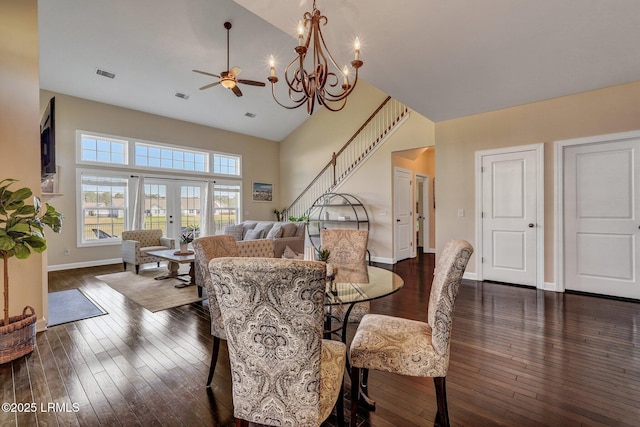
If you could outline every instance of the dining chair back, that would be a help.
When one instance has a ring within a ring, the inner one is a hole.
[[[350,349],[352,394],[351,425],[355,427],[360,389],[366,392],[367,385],[368,370],[372,369],[412,376],[433,378],[436,392],[437,408],[436,419],[440,426],[449,426],[449,422],[445,380],[449,365],[452,316],[462,277],[474,248],[467,242],[462,240],[452,240],[446,245],[437,262],[429,298],[427,318],[429,322],[423,322],[382,315],[369,314],[364,316],[353,339]]]
[[[220,308],[226,333],[231,367],[234,414],[237,426],[252,423],[277,426],[319,426],[330,414],[337,400],[339,418],[343,412],[341,390],[347,349],[342,342],[322,340],[326,274],[326,268],[323,263],[312,261],[258,258],[221,258],[212,260],[209,264],[213,285]]]
[[[219,352],[220,340],[226,340],[226,335],[222,321],[222,318],[213,287],[208,268],[208,264],[212,259],[220,257],[234,257],[238,256],[238,249],[234,237],[230,235],[217,235],[197,238],[192,243],[195,261],[194,264],[196,284],[205,288],[208,300],[211,322],[211,333],[213,337],[213,344],[209,375],[205,386],[210,387],[213,377]]]

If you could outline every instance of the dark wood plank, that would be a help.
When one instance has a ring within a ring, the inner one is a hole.
[[[581,295],[549,293],[533,289],[464,280],[454,314],[450,365],[446,385],[452,426],[635,426],[640,418],[640,304]],[[55,327],[38,334],[36,351],[25,358],[0,366],[0,398],[5,402],[28,401],[79,405],[79,412],[0,413],[0,425],[81,425],[140,425],[149,426],[198,425],[233,426],[230,367],[226,345],[223,341],[211,390],[204,389],[212,348],[208,308],[196,303],[152,314],[96,279],[96,275],[122,271],[120,263],[116,265],[49,273],[50,291],[78,288],[103,306],[109,314]],[[381,372],[370,372],[370,394],[377,402],[376,412],[359,411],[358,420],[360,426],[433,426],[436,412],[435,390],[431,379],[405,377]],[[417,259],[381,267],[392,269],[405,279],[405,288],[390,297],[372,302],[372,312],[425,321],[435,257],[421,254]],[[336,426],[336,418],[333,414],[323,425]],[[354,335],[357,324],[348,328],[348,338]]]

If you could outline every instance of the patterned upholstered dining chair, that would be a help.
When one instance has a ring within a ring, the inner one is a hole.
[[[369,281],[366,260],[366,255],[368,240],[368,230],[342,229],[323,229],[321,232],[321,248],[330,250],[329,262],[336,269],[334,282],[343,283],[349,282],[354,283],[368,283]],[[362,302],[354,305],[349,316],[349,322],[358,322],[366,314],[370,312],[370,302]],[[337,305],[332,307],[332,315],[339,320],[342,321],[346,312],[346,306]]]
[[[355,427],[358,402],[361,369],[365,390],[368,370],[373,369],[410,376],[433,377],[437,401],[437,418],[441,426],[449,426],[445,378],[448,370],[450,351],[450,339],[454,304],[465,268],[474,249],[468,242],[461,240],[453,240],[448,242],[438,260],[435,271],[428,304],[428,323],[382,315],[369,314],[364,316],[358,327],[350,348],[352,396],[351,425]]]
[[[232,375],[233,403],[236,426],[248,426],[249,422],[277,426],[319,426],[330,414],[337,400],[338,422],[343,423],[342,387],[346,353],[344,343],[322,339],[326,277],[325,263],[298,260],[255,258],[222,258],[212,260],[209,265],[213,286],[221,311],[228,344]]]
[[[229,235],[204,236],[194,240],[192,244],[195,254],[195,261],[194,263],[196,284],[205,288],[207,292],[208,302],[211,320],[211,333],[213,337],[213,344],[209,375],[207,381],[206,386],[210,388],[218,358],[220,340],[227,340],[219,307],[212,286],[208,266],[211,259],[219,257],[237,257],[239,253],[234,237]]]

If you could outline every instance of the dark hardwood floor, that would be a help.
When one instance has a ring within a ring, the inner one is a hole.
[[[455,308],[447,391],[451,423],[455,426],[640,426],[640,304],[581,295],[561,294],[489,283],[464,281]],[[53,327],[37,336],[37,349],[30,355],[0,367],[0,394],[3,403],[36,403],[36,412],[0,412],[0,425],[121,426],[233,425],[229,364],[224,343],[211,392],[205,389],[212,343],[208,310],[197,303],[152,314],[93,277],[122,269],[121,265],[101,267],[49,273],[50,292],[78,287],[108,311],[107,315]],[[371,395],[377,402],[376,412],[359,411],[359,422],[365,426],[433,426],[436,408],[433,380],[370,372]],[[392,268],[405,279],[405,287],[396,294],[372,303],[372,311],[425,321],[428,295],[433,271],[433,255],[425,255],[416,260],[402,261]],[[334,415],[324,425],[335,425]]]

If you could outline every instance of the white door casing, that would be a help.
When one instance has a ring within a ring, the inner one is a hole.
[[[412,198],[412,171],[394,166],[394,217],[395,225],[394,229],[395,251],[394,256],[395,262],[412,257],[413,249],[414,232]]]
[[[563,289],[629,298],[640,299],[640,265],[637,252],[640,221],[637,211],[637,205],[640,198],[640,133],[626,133],[560,142],[556,145],[561,149],[562,167],[562,186],[561,223],[562,257],[560,282]]]
[[[543,267],[543,234],[543,144],[476,152],[477,181],[476,196],[478,242],[477,243],[478,280],[489,280],[544,288]]]
[[[418,183],[418,178],[422,179],[421,184],[417,189],[419,204],[419,244],[421,244],[423,248],[423,253],[428,253],[430,248],[430,206],[429,202],[430,198],[429,190],[431,181],[429,175],[416,175],[416,183]]]

